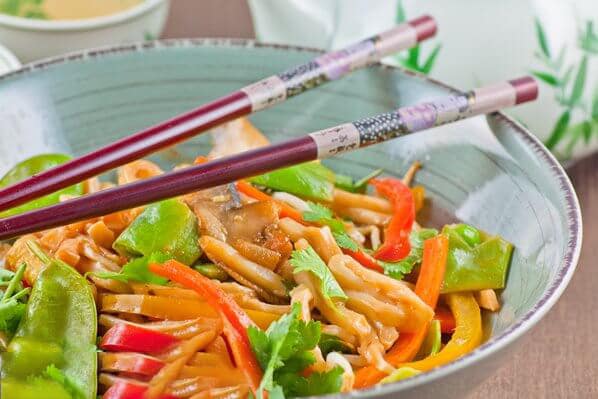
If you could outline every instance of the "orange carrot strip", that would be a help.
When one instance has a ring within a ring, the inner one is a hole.
[[[200,155],[196,157],[194,161],[194,164],[197,165],[205,163],[209,161],[209,158],[205,156],[201,155]]]
[[[150,264],[149,268],[152,272],[198,292],[207,302],[223,316],[224,324],[224,333],[227,338],[237,366],[243,371],[248,383],[255,394],[262,378],[262,371],[256,358],[252,351],[247,331],[250,326],[254,326],[253,322],[241,307],[215,283],[198,272],[174,260],[170,260],[163,264]]]
[[[433,308],[435,308],[439,297],[444,277],[448,252],[448,238],[443,235],[439,235],[424,242],[423,258],[419,276],[416,283],[415,292],[423,301]],[[396,368],[402,363],[410,361],[415,357],[427,333],[428,326],[425,327],[416,332],[411,334],[403,333],[386,355],[386,360]],[[373,366],[367,366],[357,371],[355,378],[354,388],[363,388],[371,386],[375,384],[386,375]]]
[[[238,191],[250,197],[259,201],[264,201],[271,200],[275,202],[280,208],[279,216],[282,218],[287,217],[291,218],[300,223],[305,224],[301,212],[293,208],[287,204],[281,201],[274,200],[272,197],[256,188],[249,183],[245,181],[237,181],[236,186]]]

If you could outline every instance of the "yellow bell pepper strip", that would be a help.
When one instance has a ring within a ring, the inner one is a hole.
[[[380,381],[381,384],[385,384],[397,382],[405,379],[410,378],[419,374],[421,374],[421,371],[408,367],[402,367],[397,369],[391,374]]]
[[[187,320],[202,317],[214,318],[218,316],[217,312],[212,308],[199,301],[195,300],[161,296],[126,294],[105,294],[101,296],[101,312],[114,313],[122,313],[137,314],[158,319],[167,320]]]
[[[393,204],[393,215],[390,222],[385,231],[385,239],[383,244],[378,248],[374,254],[374,258],[387,262],[398,262],[409,254],[410,250],[409,234],[415,219],[415,203],[413,194],[410,188],[399,179],[391,178],[372,179],[370,183],[375,187],[377,192],[388,199]]]
[[[472,293],[469,292],[465,293],[459,293],[447,294],[446,300],[456,320],[456,328],[449,342],[436,354],[428,357],[419,361],[403,364],[402,367],[410,367],[422,371],[427,371],[451,362],[461,357],[479,346],[482,340],[482,325],[480,308]]]
[[[224,331],[237,365],[243,372],[255,396],[262,378],[262,371],[256,358],[252,351],[247,331],[249,327],[254,327],[254,323],[243,309],[214,282],[196,271],[176,261],[172,260],[161,265],[157,264],[150,264],[150,271],[193,290],[200,294],[223,318],[225,327]]]
[[[424,241],[423,258],[419,276],[416,283],[415,292],[424,302],[435,309],[439,297],[444,275],[448,253],[448,238],[442,234]],[[428,325],[413,334],[405,333],[401,334],[393,346],[386,355],[386,360],[392,365],[397,367],[402,363],[412,360],[417,354],[428,332]],[[385,374],[377,369],[373,366],[368,366],[357,370],[355,377],[354,388],[364,388],[375,384],[385,377]]]

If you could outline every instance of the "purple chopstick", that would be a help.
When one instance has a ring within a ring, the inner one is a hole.
[[[427,102],[315,132],[305,136],[173,172],[67,201],[53,206],[5,219],[0,219],[0,239],[5,239],[131,208],[156,201],[224,184],[270,171],[279,168],[317,159],[325,158],[386,141],[404,135],[481,114],[488,113],[536,99],[538,92],[537,82],[529,76],[477,89],[467,93],[458,93]]]
[[[304,64],[296,66],[280,74],[271,76],[174,118],[146,129],[8,187],[0,190],[0,211],[5,210],[79,182],[187,139],[220,124],[257,111],[267,108],[326,82],[339,79],[353,71],[370,65],[391,54],[411,47],[424,40],[433,36],[436,32],[436,23],[431,16],[422,16],[385,32],[340,50],[324,54]]]

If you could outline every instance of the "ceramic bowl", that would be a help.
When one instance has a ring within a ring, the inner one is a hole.
[[[453,363],[402,382],[353,393],[347,396],[388,398],[461,398],[509,359],[509,353],[520,349],[516,344],[553,306],[569,282],[579,257],[582,230],[579,204],[570,182],[561,166],[533,135],[500,112],[486,117],[477,117],[362,150],[327,161],[335,170],[360,177],[377,168],[384,168],[388,173],[402,175],[415,159],[424,164],[415,181],[425,186],[429,197],[420,222],[431,226],[459,219],[504,237],[516,245],[507,285],[499,295],[503,305],[499,313],[486,316],[488,339],[481,347]],[[305,49],[263,45],[244,41],[191,40],[158,42],[96,50],[34,64],[0,78],[0,175],[16,162],[37,153],[57,151],[78,155],[315,56],[315,52]],[[451,88],[393,67],[375,66],[251,116],[252,121],[274,141],[320,129],[445,94]],[[203,135],[153,156],[166,169],[209,150],[209,136]]]
[[[44,20],[24,18],[0,14],[0,41],[13,51],[21,61],[25,62],[66,53],[71,51],[111,44],[129,43],[158,38],[161,34],[168,15],[170,0],[146,0],[138,5],[122,12],[101,17],[77,20]]]
[[[19,68],[21,65],[20,61],[16,57],[16,56],[5,47],[0,44],[0,75]]]

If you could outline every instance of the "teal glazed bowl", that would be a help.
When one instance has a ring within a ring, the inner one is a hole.
[[[345,396],[388,398],[459,398],[465,395],[509,359],[509,352],[518,350],[517,341],[547,313],[565,289],[574,271],[580,252],[582,228],[579,204],[570,182],[562,168],[545,148],[526,129],[500,113],[478,117],[403,138],[326,161],[336,170],[359,177],[377,168],[384,168],[389,174],[402,175],[415,159],[424,164],[415,181],[427,188],[428,200],[420,222],[434,225],[461,220],[506,238],[516,246],[506,286],[500,295],[503,305],[499,313],[486,315],[487,341],[475,351],[448,365],[401,382],[350,393]],[[257,44],[251,41],[183,40],[159,42],[86,51],[29,65],[0,79],[0,173],[4,173],[15,163],[34,154],[57,151],[78,155],[315,56],[315,50]],[[391,67],[375,66],[251,116],[252,121],[275,142],[290,137],[404,106],[447,93],[452,89],[440,83]],[[210,146],[208,135],[202,135],[151,157],[166,168],[207,152]]]

